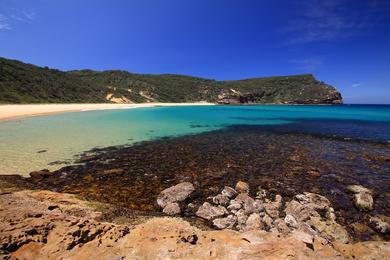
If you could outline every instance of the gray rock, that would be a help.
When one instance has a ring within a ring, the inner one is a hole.
[[[379,233],[384,234],[389,233],[390,231],[390,227],[389,223],[386,222],[381,219],[382,218],[376,217],[371,217],[369,220],[369,224],[373,229]]]
[[[246,227],[245,230],[255,230],[262,229],[263,227],[262,219],[258,213],[252,213],[247,219],[246,223]]]
[[[202,205],[201,205],[196,213],[196,215],[202,218],[209,220],[216,219],[214,218],[220,217],[226,214],[227,212],[227,211],[224,207],[220,206],[212,206],[210,203],[206,202]]]
[[[250,189],[249,191],[249,184],[245,182],[241,181],[238,181],[235,187],[235,190],[239,192],[240,193],[249,193]]]
[[[216,196],[212,198],[213,203],[217,205],[228,206],[230,202],[229,198],[227,196],[220,194],[216,195]]]
[[[164,213],[168,215],[177,215],[181,213],[181,211],[178,203],[169,203],[164,207],[163,212]]]
[[[229,215],[225,218],[218,218],[213,220],[213,225],[220,229],[231,229],[235,225],[237,221],[237,217],[233,215]]]
[[[305,194],[300,194],[295,196],[295,197],[300,203],[305,205],[305,204],[312,208],[316,210],[325,210],[329,208],[331,204],[329,200],[325,197],[318,194],[306,192],[303,193]]]
[[[222,195],[226,196],[231,199],[236,197],[238,194],[238,193],[235,189],[231,188],[233,187],[225,186],[221,193]]]
[[[278,231],[283,234],[287,234],[291,232],[291,231],[284,220],[279,218],[274,221],[274,224]]]
[[[310,219],[312,217],[318,217],[320,216],[318,212],[311,207],[313,206],[309,203],[303,205],[298,202],[299,201],[293,200],[286,204],[286,206],[285,211],[286,215],[292,215],[297,221],[298,222],[306,221]]]
[[[171,187],[164,190],[160,193],[157,199],[157,203],[160,207],[165,208],[165,206],[169,203],[179,202],[183,201],[188,198],[188,197],[195,189],[192,183],[187,182],[183,182]]]
[[[256,198],[262,200],[264,200],[267,196],[267,191],[258,187],[258,190],[256,194]]]
[[[264,211],[265,209],[264,202],[259,199],[256,199],[254,203],[255,211],[256,212],[258,212],[259,213]]]
[[[254,199],[250,197],[247,193],[240,193],[235,199],[236,202],[242,204],[246,214],[248,215],[255,212],[255,203]]]
[[[237,216],[237,218],[238,224],[242,225],[246,224],[246,222],[248,218],[248,217],[245,213],[243,209],[241,209],[237,211],[235,215]]]
[[[369,211],[373,209],[374,203],[373,198],[371,194],[366,192],[364,192],[360,193],[354,194],[353,202],[354,202],[355,207],[363,211]]]
[[[273,228],[273,221],[271,217],[266,214],[265,215],[262,219],[262,221],[265,225],[267,227],[270,229]]]

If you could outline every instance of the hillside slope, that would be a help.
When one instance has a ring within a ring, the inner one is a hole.
[[[40,67],[14,60],[0,58],[0,103],[89,103],[104,102],[127,103],[156,102],[188,102],[205,101],[229,104],[234,103],[269,103],[314,104],[337,104],[342,103],[341,95],[335,88],[317,80],[310,74],[304,75],[286,76],[227,81],[218,81],[196,77],[168,74],[153,75],[149,74],[136,74],[117,70],[103,71],[81,70],[65,72],[45,67]]]

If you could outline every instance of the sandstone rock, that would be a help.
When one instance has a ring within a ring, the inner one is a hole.
[[[253,213],[247,218],[246,225],[246,230],[253,230],[262,229],[263,225],[260,215],[257,213]]]
[[[307,233],[300,231],[297,230],[292,232],[292,237],[297,240],[309,244],[313,244],[313,236]]]
[[[168,215],[177,215],[181,213],[181,211],[178,203],[169,203],[164,207],[163,212],[164,213]]]
[[[309,206],[310,207],[316,210],[325,210],[329,208],[330,206],[331,205],[329,200],[325,197],[318,194],[306,192],[303,193],[305,194],[300,194],[295,196],[296,199],[302,204],[308,204]]]
[[[348,187],[347,185],[347,190],[350,192],[355,194],[360,193],[368,193],[372,194],[371,190],[368,190],[370,189],[363,187],[365,186],[357,185],[349,185]]]
[[[238,194],[236,190],[231,187],[227,186],[225,186],[221,193],[222,195],[226,196],[231,199],[237,196],[237,194]]]
[[[231,229],[235,225],[237,221],[237,217],[233,215],[229,215],[225,218],[218,218],[213,220],[213,225],[220,229]]]
[[[183,201],[188,198],[188,197],[194,190],[195,189],[192,183],[187,182],[183,182],[171,187],[164,190],[160,193],[157,199],[157,203],[160,207],[164,208],[168,203],[179,202]]]
[[[258,212],[259,212],[259,213],[264,211],[265,209],[265,207],[263,201],[259,199],[256,199],[254,203],[255,210],[253,211]]]
[[[384,221],[380,218],[376,216],[375,217],[371,217],[369,220],[369,224],[373,229],[379,233],[384,234],[389,233],[390,231],[390,227],[389,223],[388,223]]]
[[[354,194],[354,196],[353,200],[355,207],[361,210],[365,211],[369,211],[373,209],[374,203],[371,193],[363,192],[361,193]]]
[[[235,190],[239,192],[240,193],[249,193],[249,184],[245,182],[241,181],[238,181],[235,187]]]
[[[333,221],[323,221],[318,217],[312,217],[310,220],[310,225],[319,233],[321,237],[325,238],[329,241],[337,241],[343,243],[347,243],[349,240],[349,235],[347,231],[340,225],[337,222]]]
[[[212,206],[210,203],[206,202],[201,206],[200,206],[197,212],[196,213],[197,216],[208,220],[211,220],[224,215],[228,212],[227,211],[224,207],[220,206]]]
[[[217,205],[228,206],[230,202],[229,198],[227,196],[220,194],[217,195],[212,198],[213,203]]]
[[[298,224],[298,223],[295,218],[291,215],[287,214],[284,219],[284,220],[288,227],[293,228],[297,228]]]
[[[243,209],[241,209],[237,211],[235,215],[237,216],[237,218],[238,224],[242,225],[246,224],[248,217],[245,213]]]

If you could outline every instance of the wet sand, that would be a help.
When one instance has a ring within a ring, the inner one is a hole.
[[[128,104],[112,104],[108,103],[96,104],[20,104],[4,105],[0,105],[0,121],[33,116],[42,115],[52,114],[64,112],[72,112],[94,110],[119,109],[127,109],[147,107],[164,106],[187,106],[210,105],[214,105],[213,103],[201,102],[195,102],[193,103],[150,103]]]

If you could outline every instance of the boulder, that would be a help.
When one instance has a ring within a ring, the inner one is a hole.
[[[246,224],[248,217],[245,213],[246,212],[242,209],[241,209],[237,211],[235,215],[237,216],[237,218],[238,224],[242,225]]]
[[[303,205],[298,202],[299,201],[293,200],[286,204],[286,206],[285,211],[286,215],[290,215],[294,217],[298,222],[306,221],[310,219],[312,217],[318,217],[320,216],[317,211],[312,208],[310,204],[305,204]]]
[[[262,221],[265,225],[265,226],[269,228],[269,229],[273,227],[273,219],[269,216],[266,214],[265,214],[262,220]]]
[[[231,199],[236,197],[238,193],[237,192],[236,190],[231,187],[227,186],[225,186],[221,193],[223,195]]]
[[[213,225],[220,229],[231,229],[235,225],[237,221],[237,217],[233,215],[228,215],[227,217],[223,218],[218,218],[213,220]]]
[[[252,213],[247,219],[246,223],[246,227],[245,230],[255,230],[262,229],[263,227],[262,219],[258,213]]]
[[[166,205],[170,203],[179,202],[183,201],[189,197],[189,196],[195,189],[192,183],[187,182],[183,182],[171,187],[164,190],[160,193],[157,199],[157,203],[160,207],[165,208]]]
[[[355,194],[354,195],[353,201],[356,208],[363,211],[369,211],[373,209],[374,203],[373,198],[371,194],[367,192],[364,192]]]
[[[237,200],[232,200],[231,199],[230,204],[227,208],[229,210],[238,210],[242,208],[242,204],[241,203],[236,201]]]
[[[163,212],[164,213],[168,215],[177,215],[181,213],[181,211],[178,203],[169,203],[164,207]]]
[[[205,219],[210,220],[220,217],[226,214],[227,212],[227,211],[224,207],[220,206],[212,206],[210,203],[206,202],[201,205],[196,213],[197,216]]]
[[[289,228],[284,220],[280,218],[279,218],[274,221],[274,224],[278,231],[279,232],[285,235],[286,234],[287,234],[291,232],[290,228]]]
[[[212,198],[213,203],[217,205],[228,206],[230,202],[229,198],[227,196],[220,194],[217,195]]]
[[[373,229],[379,233],[384,234],[389,233],[390,231],[390,226],[388,222],[384,221],[380,218],[376,216],[375,217],[371,217],[369,220],[369,224]]]
[[[249,184],[245,182],[241,181],[238,181],[235,187],[235,190],[239,192],[240,193],[249,193]]]
[[[248,215],[255,212],[255,200],[252,198],[246,193],[240,193],[235,199],[236,202],[242,204],[246,214]]]
[[[291,215],[287,214],[284,219],[284,220],[288,227],[293,228],[297,228],[298,224],[298,223],[295,218]]]

